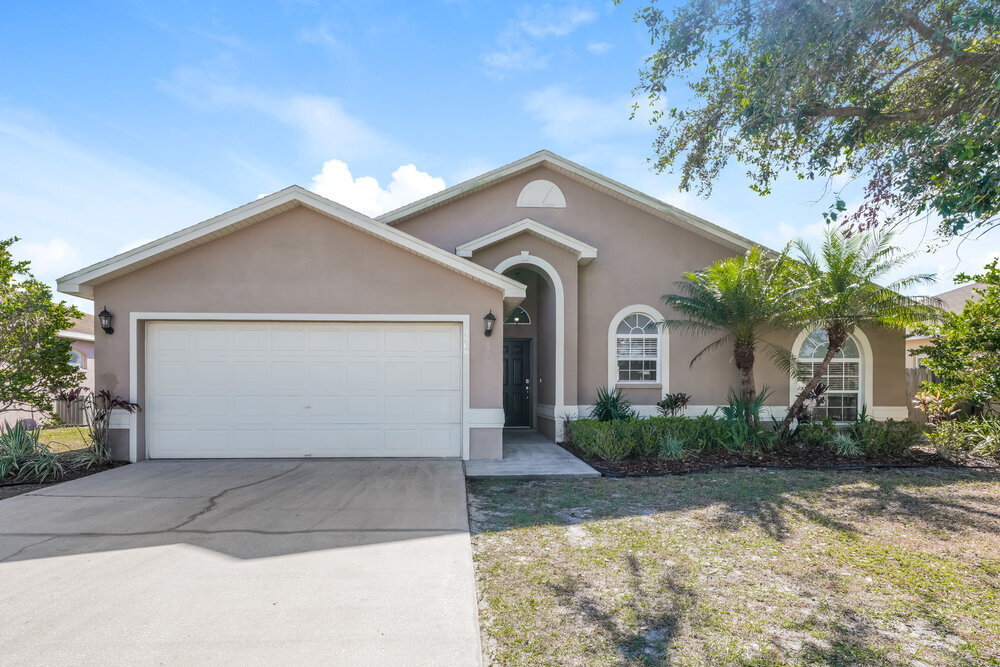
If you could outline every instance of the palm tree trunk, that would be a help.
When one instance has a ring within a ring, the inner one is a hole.
[[[808,395],[820,384],[833,359],[843,346],[848,337],[847,330],[843,327],[828,328],[828,349],[822,361],[812,377],[801,390],[795,401],[790,407],[786,416],[779,427],[781,433],[787,432],[791,424],[802,408]]]
[[[754,372],[755,352],[753,343],[745,344],[737,343],[734,351],[735,363],[740,374],[741,388],[741,399],[748,405],[755,400],[756,394]],[[747,412],[747,421],[749,425],[755,426],[753,417]]]

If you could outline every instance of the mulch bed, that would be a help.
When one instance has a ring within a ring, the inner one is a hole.
[[[0,500],[42,489],[62,483],[126,465],[128,462],[114,462],[108,465],[93,466],[88,469],[78,469],[68,470],[61,479],[38,483],[25,483],[21,482],[7,483],[0,483]]]
[[[558,443],[565,449],[608,477],[660,476],[715,471],[728,468],[747,467],[786,469],[843,469],[905,467],[991,468],[1000,471],[1000,464],[994,461],[977,461],[968,465],[957,464],[942,457],[932,450],[913,447],[905,456],[890,457],[884,456],[841,457],[832,452],[812,449],[786,449],[756,456],[748,454],[722,451],[690,454],[683,460],[673,460],[656,457],[638,457],[615,461],[606,461],[589,457],[571,443]]]

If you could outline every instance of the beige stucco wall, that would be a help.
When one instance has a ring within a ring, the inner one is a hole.
[[[456,246],[528,217],[598,248],[598,258],[580,267],[570,253],[547,241],[523,234],[475,253],[472,260],[491,268],[504,259],[525,250],[554,264],[567,288],[566,405],[589,405],[595,398],[597,389],[608,383],[608,329],[614,314],[633,303],[652,307],[668,318],[677,316],[666,309],[661,299],[686,272],[703,268],[715,260],[736,254],[737,250],[641,210],[610,195],[544,167],[538,168],[398,224],[399,228],[453,252]],[[737,384],[738,376],[729,349],[720,349],[704,356],[692,367],[689,361],[712,339],[670,331],[665,384],[642,389],[626,388],[626,395],[637,405],[653,405],[667,389],[692,394],[692,406],[725,404],[729,387]],[[873,404],[881,406],[904,406],[903,336],[897,332],[868,332],[875,358]],[[547,178],[561,188],[567,200],[566,208],[517,208],[517,196],[528,181]],[[773,391],[769,404],[788,405],[789,378],[760,351],[756,370],[758,387],[766,385]],[[790,346],[798,332],[775,332],[771,337]]]
[[[482,318],[490,309],[499,314],[503,309],[501,292],[311,210],[300,207],[98,286],[95,290],[95,301],[116,314],[116,333],[110,336],[97,332],[97,386],[129,397],[129,319],[132,312],[264,313],[325,314],[429,314],[468,315],[470,320],[470,408],[501,408],[502,337],[482,335]],[[500,431],[493,427],[471,439],[481,457],[499,456]],[[126,432],[115,433],[116,455],[122,455]],[[142,355],[139,355],[138,401],[143,404]],[[138,429],[140,459],[144,451],[142,415]],[[137,340],[141,351],[144,343],[141,326]]]

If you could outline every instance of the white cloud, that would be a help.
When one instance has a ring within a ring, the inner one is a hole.
[[[546,136],[562,145],[570,147],[592,145],[595,141],[618,135],[649,132],[649,125],[640,118],[630,119],[633,102],[630,97],[624,96],[611,99],[601,99],[573,93],[564,87],[556,85],[530,93],[526,97],[524,109],[542,123],[542,131]]]
[[[80,268],[81,256],[80,250],[61,237],[54,237],[47,241],[39,242],[20,242],[13,247],[12,251],[17,259],[26,259],[30,261],[30,270],[36,277],[47,278],[64,274]]]
[[[419,170],[412,164],[402,165],[392,173],[392,181],[383,189],[375,177],[367,176],[354,178],[346,162],[334,159],[325,162],[320,173],[313,177],[310,189],[321,195],[360,212],[373,216],[389,211],[444,189],[446,181]]]
[[[598,55],[603,55],[609,52],[613,47],[612,43],[604,42],[589,42],[586,47],[589,52]]]
[[[555,6],[546,3],[541,5],[520,7],[517,11],[517,26],[526,34],[535,38],[550,36],[562,37],[571,33],[581,26],[596,20],[598,16],[597,12],[587,7],[568,5]]]
[[[0,237],[19,236],[24,240],[11,248],[15,256],[31,259],[35,276],[53,286],[56,278],[113,255],[125,240],[140,235],[158,237],[232,207],[233,203],[171,173],[153,169],[100,146],[84,146],[66,138],[51,129],[43,118],[0,107]],[[75,303],[89,308],[89,302],[70,298]]]
[[[269,93],[252,86],[236,85],[205,68],[183,68],[175,71],[171,81],[161,84],[164,89],[195,104],[222,107],[240,107],[249,108],[269,116],[302,134],[302,145],[307,154],[318,157],[334,154],[347,159],[358,156],[390,151],[391,145],[388,139],[345,110],[341,101],[328,96],[303,94],[279,95]]]
[[[495,48],[484,54],[482,58],[490,73],[501,78],[513,72],[540,69],[547,67],[548,55],[539,52],[537,43],[549,37],[565,37],[580,27],[595,20],[599,16],[596,11],[583,5],[573,4],[554,5],[546,3],[541,5],[522,6],[516,10],[516,18],[510,21],[496,39]]]
[[[500,77],[512,72],[538,69],[542,69],[547,66],[548,57],[540,55],[533,46],[516,43],[502,44],[500,49],[488,53],[483,56],[484,63],[491,69],[493,74]]]

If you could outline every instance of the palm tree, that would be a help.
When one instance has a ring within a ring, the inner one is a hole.
[[[679,293],[662,296],[664,303],[683,315],[685,319],[666,320],[663,324],[669,327],[718,337],[694,356],[691,366],[706,353],[723,345],[732,344],[735,364],[740,374],[740,397],[747,402],[753,401],[757,394],[754,379],[754,367],[756,348],[766,333],[786,325],[793,310],[793,288],[789,280],[789,262],[785,252],[776,257],[757,245],[741,256],[718,260],[703,270],[687,273],[677,284]]]
[[[786,432],[813,390],[819,385],[831,362],[857,328],[872,326],[906,329],[935,317],[938,311],[933,299],[903,296],[899,292],[933,281],[933,274],[919,274],[898,279],[883,286],[878,283],[915,257],[917,252],[906,253],[892,244],[894,233],[878,230],[848,235],[832,226],[827,227],[817,253],[801,238],[793,244],[798,256],[794,264],[795,280],[802,288],[800,295],[799,324],[826,331],[828,347],[824,358],[800,392],[781,425],[779,430]]]

